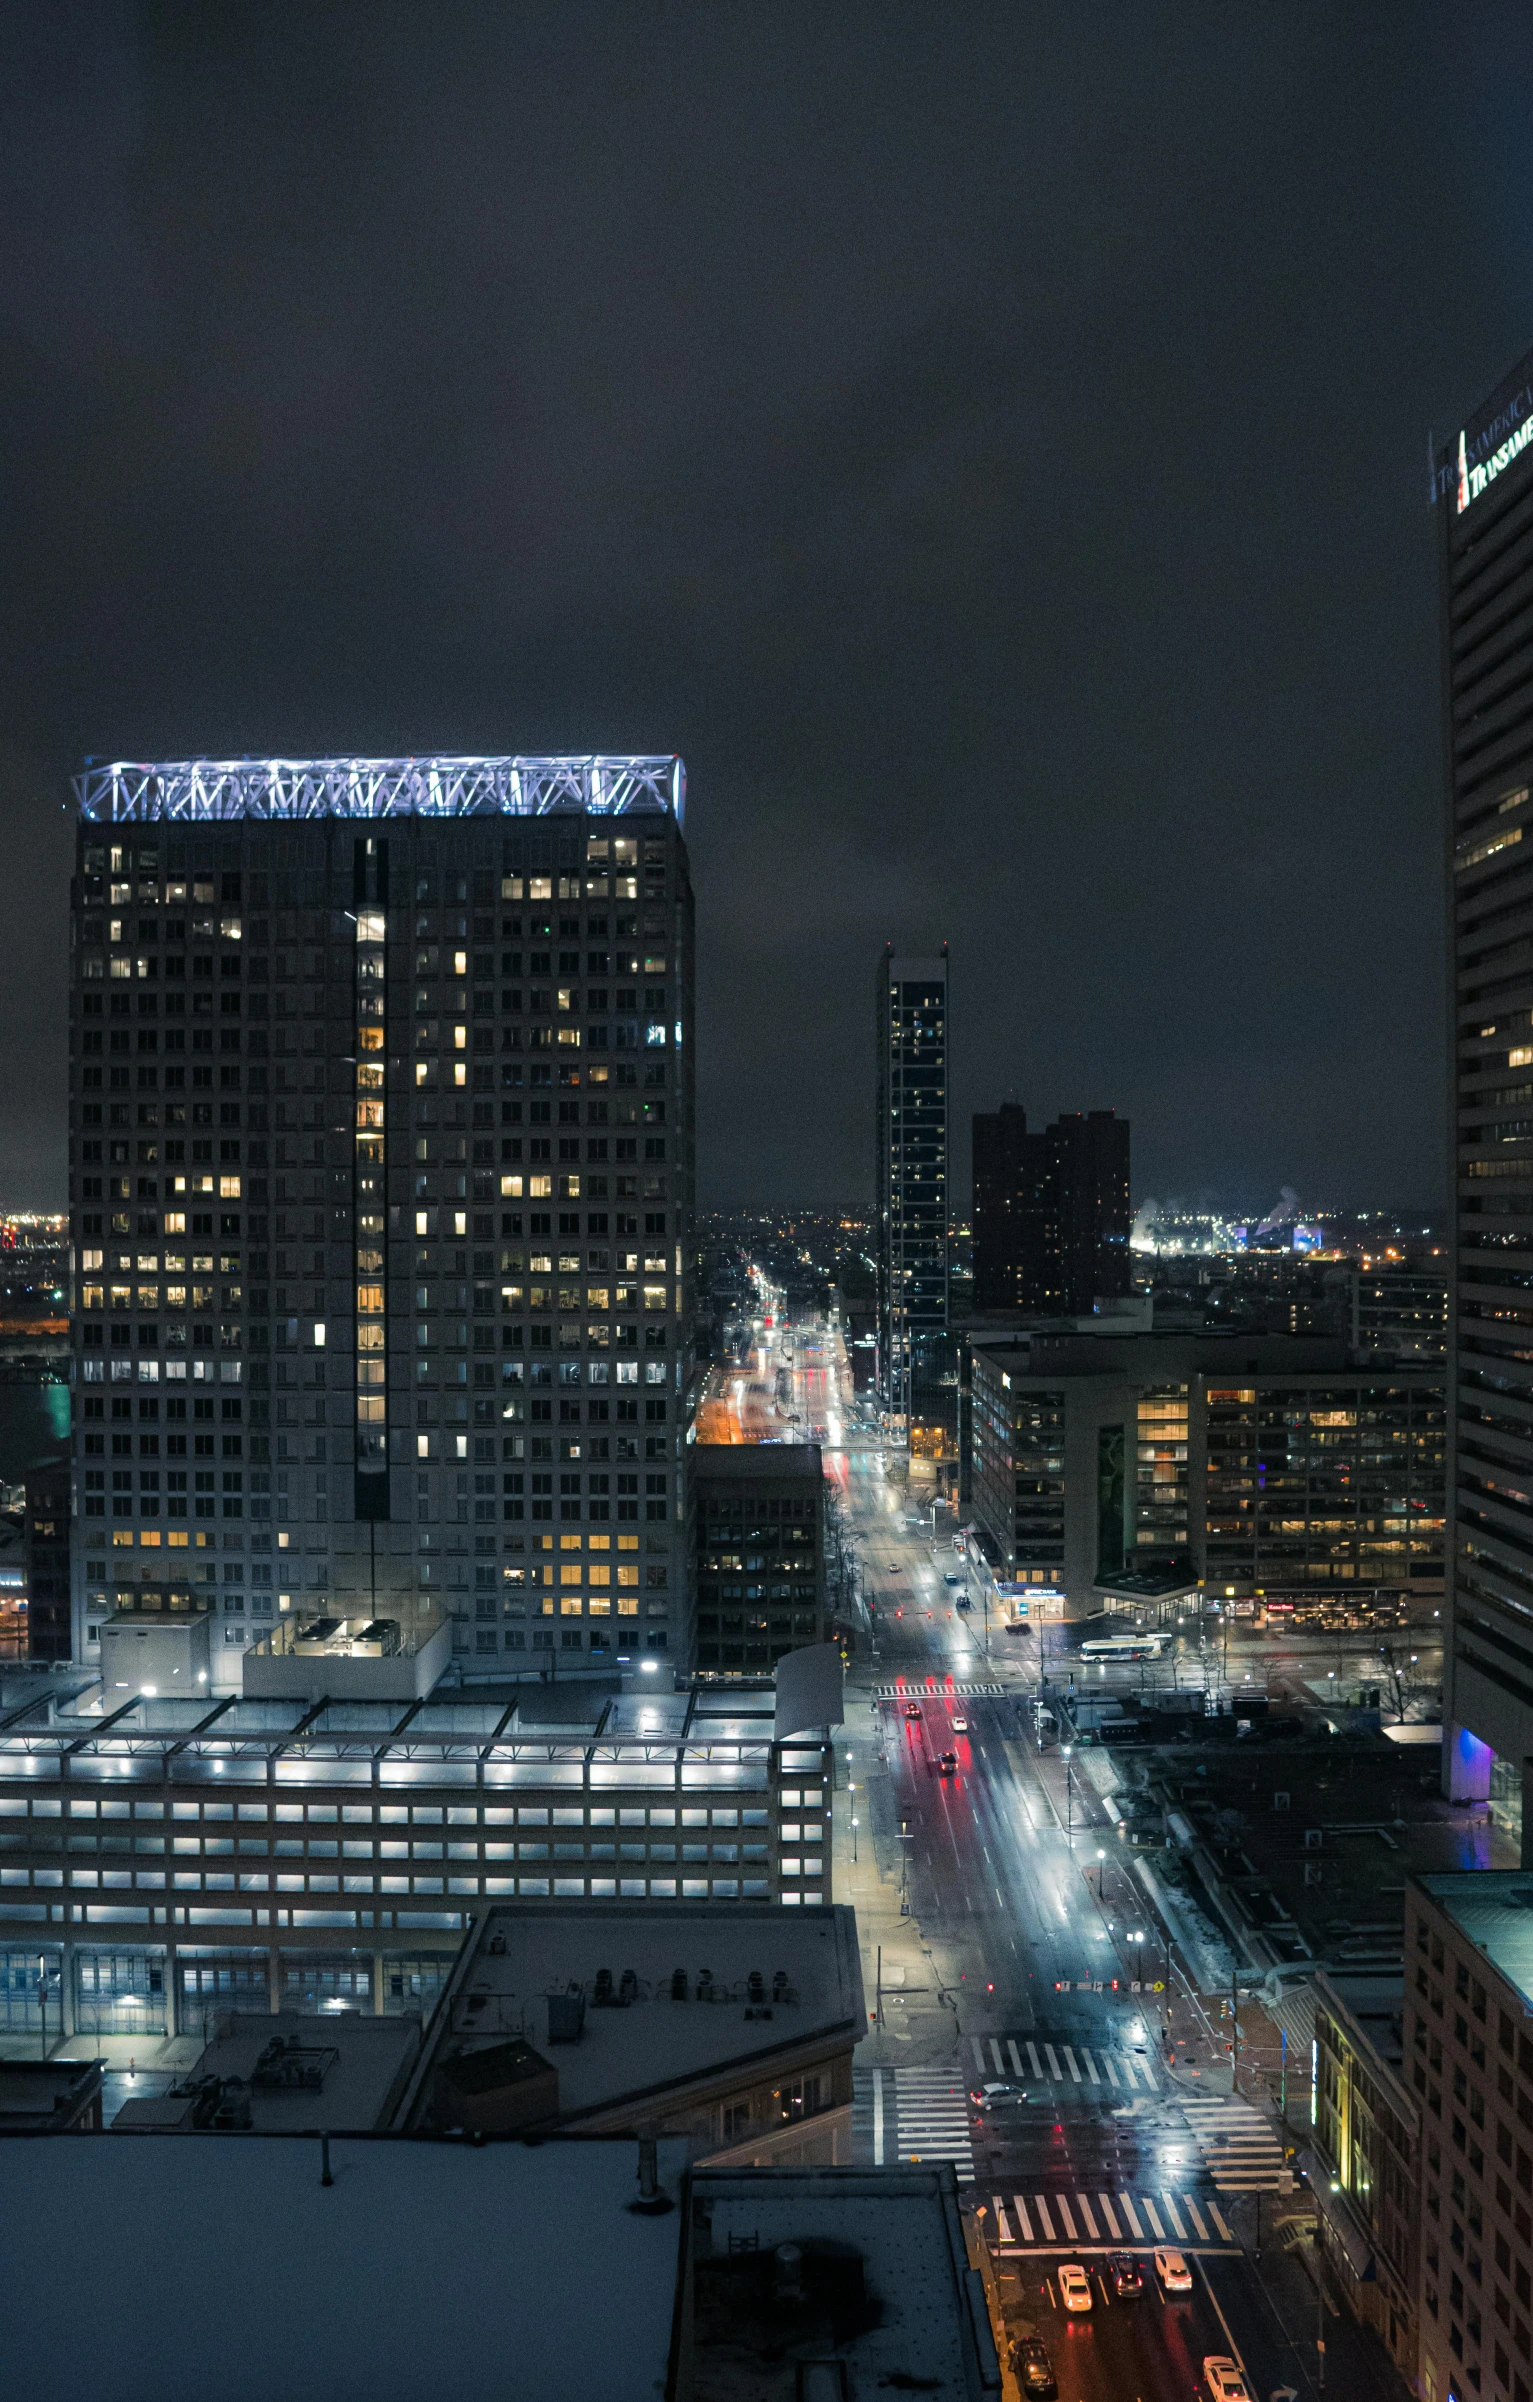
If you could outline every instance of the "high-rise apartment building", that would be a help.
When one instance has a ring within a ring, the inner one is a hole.
[[[1129,1124],[1111,1111],[1066,1114],[1044,1129],[1029,1132],[1024,1109],[1010,1102],[994,1113],[978,1113],[973,1120],[974,1306],[978,1309],[1013,1309],[1074,1315],[1089,1313],[1098,1299],[1123,1297],[1131,1290],[1129,1171]]]
[[[70,1020],[76,1496],[72,1643],[79,1661],[97,1661],[107,1614],[206,1623],[214,1686],[238,1682],[244,1647],[291,1616],[344,1621],[405,1649],[448,1616],[456,1650],[477,1667],[574,1666],[646,1652],[691,1659],[685,1447],[693,1396],[693,908],[682,829],[683,771],[676,759],[423,759],[104,766],[80,777]]]
[[[1063,1115],[1046,1131],[1049,1145],[1048,1187],[1045,1214],[1045,1307],[1069,1313],[1088,1313],[1098,1298],[1118,1298],[1131,1291],[1129,1124],[1110,1110]]]
[[[913,1456],[956,1467],[956,1384],[948,1334],[948,1121],[947,1108],[948,956],[904,957],[887,945],[878,967],[876,994],[875,1207],[878,1282],[877,1385],[883,1412],[892,1429],[907,1437]]]
[[[973,1306],[977,1311],[1041,1307],[1048,1149],[1046,1136],[1028,1130],[1025,1110],[1016,1103],[1003,1103],[995,1113],[975,1113],[972,1122],[972,1178]]]
[[[1437,464],[1442,600],[1446,853],[1452,997],[1450,1101],[1454,1162],[1449,1299],[1451,1637],[1445,1687],[1445,1770],[1455,1796],[1519,1801],[1524,1762],[1533,1754],[1533,1206],[1533,536],[1533,356],[1527,357],[1473,415]]]

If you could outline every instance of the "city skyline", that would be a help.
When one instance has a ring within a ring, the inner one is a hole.
[[[1032,1115],[1111,1106],[1135,1123],[1144,1191],[1216,1181],[1432,1200],[1441,1191],[1435,727],[1427,429],[1446,437],[1525,345],[1527,201],[1487,124],[1533,35],[1512,17],[1483,51],[1426,11],[1383,75],[1361,19],[1287,32],[1184,14],[1155,35],[973,16],[962,44],[897,11],[879,42],[844,24],[779,53],[750,25],[707,21],[692,40],[606,24],[601,92],[587,89],[587,45],[466,18],[463,42],[401,26],[370,64],[318,19],[273,51],[233,30],[183,49],[86,8],[76,86],[46,22],[21,27],[10,80],[18,186],[5,419],[15,472],[5,639],[13,689],[0,780],[11,846],[0,908],[0,991],[15,1038],[0,1065],[0,1203],[62,1202],[66,782],[86,753],[681,750],[693,769],[689,841],[709,932],[700,967],[702,1201],[856,1191],[870,1147],[863,964],[881,948],[951,948],[963,1004],[952,1102],[957,1126],[1015,1089]],[[343,170],[308,133],[336,90],[370,142]],[[657,114],[694,128],[681,185],[649,141]],[[580,128],[555,151],[523,141],[527,123]],[[465,174],[437,173],[438,112]]]

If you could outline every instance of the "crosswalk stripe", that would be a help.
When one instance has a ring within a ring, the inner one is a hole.
[[[1141,2206],[1155,2236],[1160,2239],[1165,2232],[1154,2203],[1150,2197],[1144,2195],[1141,2199]]]
[[[1019,2193],[1012,2197],[1013,2206],[1022,2230],[1023,2240],[1029,2243],[1033,2241],[1032,2227],[1025,2200]]]
[[[1086,2232],[1093,2242],[1097,2239],[1099,2232],[1092,2214],[1088,2197],[1079,2194],[1076,2198],[1076,2206]]]
[[[1046,2197],[1040,2194],[1033,2197],[1034,2204],[1045,2239],[1052,2242],[1054,2238],[1054,2229]]]
[[[1116,2090],[1120,2085],[1120,2081],[1112,2059],[1110,2055],[1104,2055],[1104,2063],[1110,2083]]]
[[[996,2039],[990,2038],[990,2047],[993,2058],[994,2066],[998,2074],[1003,2073],[1004,2065],[1001,2055],[999,2043]]]
[[[1041,2079],[1044,2073],[1035,2044],[1030,2040],[1025,2043],[1034,2076]]]
[[[1014,2039],[1008,2038],[1007,2043],[1014,2074],[1020,2079],[1024,2073],[1020,2056]]]
[[[1009,2242],[1013,2241],[1012,2232],[1006,2214],[1003,2198],[995,2194],[992,2199],[998,2233],[1002,2241]]]
[[[1234,2241],[1232,2233],[1216,2204],[1209,2202],[1209,2216],[1221,2235],[1227,2241]]]
[[[1121,2233],[1110,2198],[1104,2193],[1097,2196],[1097,2203],[1109,2233],[1114,2240],[1118,2239]]]
[[[1077,2231],[1068,2201],[1063,2195],[1057,2195],[1054,2200],[1054,2208],[1060,2219],[1067,2237],[1072,2241],[1076,2239]]]
[[[1162,2194],[1162,2200],[1172,2231],[1179,2240],[1185,2240],[1185,2231],[1177,2211],[1174,2198],[1170,2193]]]
[[[1207,2229],[1197,2205],[1191,2196],[1183,2196],[1183,2206],[1192,2222],[1199,2240],[1207,2240]]]
[[[1118,2207],[1123,2215],[1136,2241],[1142,2238],[1142,2232],[1132,2198],[1125,2194],[1119,2194],[1118,2199]]]
[[[1064,2044],[1062,2048],[1065,2060],[1073,2080],[1078,2084],[1082,2081],[1079,2068],[1077,2064],[1073,2050],[1070,2046]]]
[[[884,2166],[884,2071],[880,2068],[874,2070],[873,2099],[873,2133],[874,2165]]]
[[[1101,2081],[1091,2052],[1088,2048],[1082,2047],[1082,2055],[1090,2082],[1095,2085],[1100,2085]]]
[[[971,2041],[977,2067],[982,2073],[986,2065],[981,2040],[977,2037],[972,2037]]]
[[[1052,2046],[1045,2040],[1043,2048],[1049,2064],[1049,2073],[1052,2078],[1058,2079],[1061,2073],[1058,2060]]]

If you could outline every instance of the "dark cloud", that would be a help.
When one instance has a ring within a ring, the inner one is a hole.
[[[0,16],[0,648],[7,686],[0,768],[12,872],[0,883],[2,1201],[60,1198],[66,772],[85,751],[678,747],[688,756],[700,925],[703,1198],[833,1198],[866,1190],[873,964],[882,940],[952,943],[957,1105],[1117,1106],[1133,1115],[1140,1187],[1432,1201],[1443,1176],[1435,571],[1425,449],[1533,337],[1527,142],[1533,23],[1514,9],[1072,9],[85,6]]]

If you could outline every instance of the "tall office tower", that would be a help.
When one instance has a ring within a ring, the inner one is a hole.
[[[1045,1211],[1043,1307],[1071,1314],[1089,1314],[1096,1298],[1125,1296],[1131,1289],[1129,1123],[1108,1110],[1063,1115],[1046,1131],[1049,1150]]]
[[[956,1467],[956,1386],[948,1344],[947,1040],[948,964],[946,945],[936,958],[902,957],[886,946],[877,975],[875,1217],[878,1242],[878,1392],[885,1416],[920,1456],[946,1463],[949,1451]]]
[[[977,1310],[1039,1308],[1043,1277],[1049,1144],[1046,1134],[1028,1132],[1024,1108],[1007,1102],[994,1113],[975,1113],[972,1124],[974,1306]]]
[[[1533,606],[1533,355],[1529,355],[1471,418],[1436,464],[1441,563],[1448,924],[1453,981],[1450,1099],[1454,1168],[1449,1314],[1450,1641],[1445,1690],[1445,1772],[1457,1797],[1495,1796],[1498,1816],[1519,1815],[1524,1764],[1533,1754],[1533,1274]]]
[[[106,1615],[145,1631],[183,1616],[206,1627],[213,1685],[237,1683],[246,1641],[337,1618],[407,1650],[446,1615],[468,1668],[576,1665],[648,1651],[691,1658],[684,1448],[692,1405],[693,923],[678,759],[189,762],[93,768],[80,778],[70,1024],[77,1503],[73,1614],[75,1658],[97,1662]]]

